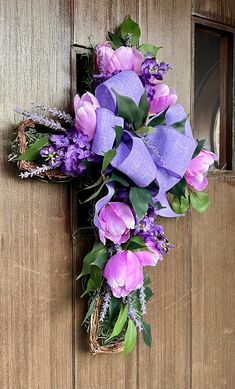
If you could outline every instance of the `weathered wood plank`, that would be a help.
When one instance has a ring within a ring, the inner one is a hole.
[[[17,169],[6,162],[10,141],[15,124],[20,118],[12,112],[15,106],[29,108],[32,101],[56,105],[62,108],[68,104],[70,79],[69,70],[70,31],[70,2],[62,0],[53,2],[47,0],[37,1],[10,1],[0,3],[1,24],[0,63],[1,104],[0,109],[0,160],[1,164],[0,183],[1,187],[0,210],[1,251],[0,272],[1,307],[0,312],[0,376],[1,388],[6,389],[24,388],[31,389],[41,388],[46,389],[72,389],[71,317],[71,267],[68,216],[69,205],[66,186],[43,183],[35,180],[29,181],[19,181]]]
[[[234,234],[235,214],[235,177],[228,176],[211,177],[208,192],[211,198],[212,205],[206,215],[199,215],[194,212],[192,214],[192,328],[192,389],[220,389],[224,388],[233,389],[235,381],[235,372],[234,368],[235,354],[235,256]]]
[[[229,26],[235,27],[235,15],[234,0],[193,0],[193,14],[213,21],[222,23]]]
[[[141,340],[139,344],[138,360],[139,372],[139,389],[190,389],[190,383],[190,215],[178,221],[174,220],[159,219],[159,223],[163,224],[166,234],[176,246],[167,258],[155,268],[148,271],[151,276],[152,282],[151,286],[155,294],[154,299],[150,304],[146,320],[150,322],[153,334],[153,344],[151,349],[147,349]],[[190,20],[191,10],[190,2],[184,0],[177,2],[177,7],[174,1],[147,1],[140,1],[140,22],[143,35],[141,41],[150,43],[163,47],[159,52],[158,58],[176,66],[163,79],[168,85],[174,87],[179,95],[178,102],[183,104],[188,114],[190,107],[191,38],[191,24]]]

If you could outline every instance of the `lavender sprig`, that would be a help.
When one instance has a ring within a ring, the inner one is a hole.
[[[101,309],[99,321],[102,322],[103,322],[107,314],[111,299],[111,295],[110,291],[107,291],[104,297],[103,302],[102,309]]]
[[[133,302],[130,296],[128,294],[127,298],[128,306],[128,315],[131,320],[132,318],[132,320],[137,328],[141,331],[143,330],[143,326],[142,326],[141,322],[137,316],[136,312],[133,305]]]
[[[30,172],[27,171],[23,173],[22,171],[19,176],[23,179],[23,178],[27,178],[35,176],[45,172],[52,169],[52,167],[47,165],[43,165],[40,167],[38,167],[33,170]]]
[[[15,112],[20,114],[33,121],[37,123],[53,129],[58,131],[62,131],[64,132],[67,131],[63,128],[59,122],[52,119],[50,119],[42,115],[22,110],[23,109],[17,108],[16,107]]]
[[[74,126],[75,123],[73,119],[70,114],[68,114],[64,111],[62,111],[58,109],[55,107],[51,107],[38,104],[32,103],[33,107],[35,108],[39,108],[39,109],[47,112],[51,114],[52,116],[57,117],[62,120],[63,120],[67,123],[68,123],[72,126]]]
[[[143,315],[146,314],[146,300],[145,287],[142,285],[139,290],[139,300],[140,298],[141,311]]]

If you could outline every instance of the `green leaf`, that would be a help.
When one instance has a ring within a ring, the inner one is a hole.
[[[114,337],[119,335],[123,329],[125,324],[127,320],[128,313],[128,309],[127,305],[122,304],[119,314],[119,315],[116,322],[114,327],[112,333],[106,341],[108,341]]]
[[[147,250],[147,249],[146,245],[144,241],[140,236],[136,235],[137,236],[132,236],[130,240],[127,243],[127,250],[133,251],[143,249]]]
[[[186,186],[186,180],[184,176],[175,186],[171,188],[170,193],[171,193],[176,196],[177,196],[180,200],[181,196],[185,196]]]
[[[145,287],[145,293],[146,299],[145,297],[146,300],[146,304],[150,299],[153,295],[154,295],[151,288],[149,287]]]
[[[123,127],[119,126],[115,126],[116,138],[116,145],[114,146],[118,147],[120,143],[123,133]]]
[[[92,314],[96,306],[96,299],[94,298],[91,302],[90,304],[87,312],[82,323],[82,326]]]
[[[123,96],[119,94],[112,88],[112,90],[116,97],[118,110],[118,115],[122,117],[127,123],[132,124],[139,120],[139,110],[137,106],[134,101],[130,98],[126,96]]]
[[[126,41],[130,40],[129,41],[130,45],[132,46],[137,45],[141,34],[140,28],[138,24],[134,21],[132,20],[130,16],[128,16],[126,20],[124,20],[120,27],[120,30],[122,38]]]
[[[207,193],[201,192],[192,192],[190,195],[190,201],[193,207],[199,212],[204,212],[209,207],[210,203],[210,199]]]
[[[147,98],[146,92],[145,90],[143,94],[141,97],[138,108],[139,108],[139,116],[138,121],[135,122],[135,126],[137,129],[142,126],[146,123],[147,115],[148,117],[149,108],[149,104]]]
[[[148,209],[148,205],[153,203],[152,198],[148,190],[145,188],[131,187],[129,197],[136,214],[140,220],[143,218],[146,213]]]
[[[93,247],[91,251],[87,253],[83,260],[83,266],[82,271],[77,278],[78,279],[85,275],[91,274],[91,266],[93,265],[97,266],[102,269],[104,267],[101,267],[102,265],[108,257],[108,251],[106,246],[105,246],[101,243],[96,242]]]
[[[112,47],[114,50],[120,47],[121,46],[125,45],[125,43],[123,39],[117,35],[112,33],[113,32],[108,32],[108,36],[111,42],[112,46]]]
[[[104,172],[107,168],[111,161],[115,156],[116,154],[116,150],[112,149],[108,151],[104,154],[104,156],[102,166],[102,171]]]
[[[208,139],[203,139],[201,140],[197,140],[198,145],[197,146],[195,150],[192,158],[195,158],[200,152],[203,148],[207,140]]]
[[[38,139],[32,146],[27,149],[25,153],[18,158],[18,160],[34,161],[38,159],[40,156],[40,150],[45,146],[49,144],[49,136],[45,136],[43,137]]]
[[[162,46],[158,47],[154,45],[150,44],[143,44],[137,49],[144,54],[150,53],[153,57],[156,57],[158,52],[161,47],[162,49]]]
[[[109,180],[109,182],[114,181],[118,182],[122,185],[126,187],[129,187],[130,185],[127,181],[118,174],[115,172],[113,172]]]
[[[145,287],[151,283],[150,277],[145,271],[144,273],[144,285]]]
[[[135,326],[135,325],[131,319],[128,320],[128,325],[127,330],[125,335],[124,344],[124,356],[127,357],[127,355],[131,352],[134,347],[136,343],[137,335],[137,330]]]
[[[96,187],[102,183],[103,179],[101,176],[100,176],[98,180],[93,184],[82,189],[80,192],[87,190],[89,190]]]
[[[177,213],[182,214],[186,213],[189,208],[190,204],[189,202],[189,198],[187,195],[186,197],[182,196],[179,198],[178,196],[174,196],[171,205],[173,210]]]
[[[178,122],[171,124],[171,127],[175,128],[178,131],[183,134],[185,133],[185,123],[187,119],[187,116],[186,118],[179,122]]]
[[[163,206],[162,205],[158,200],[155,204],[155,208],[156,206],[157,210],[160,210],[165,208],[167,207]]]
[[[148,126],[150,126],[154,127],[159,125],[163,125],[167,124],[165,122],[165,116],[167,111],[169,107],[166,107],[168,108],[159,115],[152,118],[148,124]]]
[[[109,315],[110,323],[112,324],[114,318],[117,317],[120,311],[121,305],[121,301],[123,301],[119,298],[115,298],[117,297],[112,296],[110,301],[109,308]]]
[[[108,180],[109,179],[106,179],[99,188],[98,190],[85,200],[84,201],[80,201],[81,204],[83,204],[88,202],[92,200],[98,196],[104,186]]]
[[[142,320],[142,325],[143,327],[142,334],[144,342],[148,347],[151,347],[152,340],[151,329],[150,325]]]
[[[146,135],[152,133],[154,130],[154,128],[150,126],[146,126],[148,127],[143,127],[139,128],[136,132],[137,135],[140,136]]]
[[[100,287],[102,280],[102,270],[95,266],[94,266],[92,267],[91,268],[91,272],[90,277],[88,281],[86,289],[82,295],[81,294],[81,298],[85,295],[96,290]]]

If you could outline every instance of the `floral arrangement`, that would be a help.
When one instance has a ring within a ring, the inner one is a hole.
[[[195,140],[186,114],[182,106],[177,104],[177,92],[162,81],[171,67],[168,63],[157,61],[159,47],[148,44],[139,45],[140,31],[138,24],[128,17],[121,25],[117,33],[108,32],[109,40],[93,48],[94,60],[93,71],[89,73],[89,89],[82,96],[76,95],[74,99],[74,117],[55,108],[34,105],[34,113],[16,109],[30,122],[25,131],[27,147],[24,153],[20,154],[20,141],[18,136],[13,143],[10,160],[34,162],[33,168],[26,168],[20,174],[22,179],[57,171],[78,181],[83,195],[89,193],[84,201],[91,203],[91,217],[96,237],[96,241],[91,251],[85,256],[81,273],[78,278],[83,280],[83,296],[88,296],[88,309],[83,323],[90,329],[91,348],[94,353],[119,351],[123,349],[126,356],[135,346],[138,331],[142,334],[145,344],[151,346],[151,329],[144,319],[147,303],[153,294],[149,286],[150,280],[145,270],[149,266],[156,266],[174,245],[169,242],[158,217],[179,217],[184,215],[191,206],[200,212],[205,211],[209,205],[209,196],[203,192],[208,183],[206,176],[210,165],[217,159],[216,155],[204,148],[206,140]]]

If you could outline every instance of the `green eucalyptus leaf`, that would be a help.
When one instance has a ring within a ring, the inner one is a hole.
[[[40,158],[40,151],[42,148],[50,143],[49,140],[49,136],[45,136],[41,138],[40,138],[30,147],[26,150],[24,154],[17,158],[19,160],[34,161]]]
[[[121,46],[125,45],[125,43],[123,39],[117,35],[112,33],[113,32],[108,32],[108,36],[111,42],[112,47],[114,50],[120,47]]]
[[[137,330],[135,326],[135,325],[131,319],[128,320],[128,325],[127,330],[125,335],[124,344],[124,356],[127,357],[127,355],[131,352],[134,347],[136,343],[137,335]]]
[[[118,110],[118,115],[123,118],[124,118],[124,120],[130,124],[134,124],[137,120],[138,122],[140,117],[138,108],[134,101],[130,98],[126,96],[123,96],[119,94],[112,88],[112,90],[116,97]]]
[[[149,192],[146,188],[132,187],[130,191],[129,197],[136,214],[140,220],[143,218],[146,213],[148,209],[149,204],[153,205],[152,197],[151,196]]]
[[[111,161],[115,156],[116,154],[116,150],[112,149],[108,151],[104,154],[104,156],[102,166],[102,171],[104,172],[107,168]]]
[[[208,139],[204,139],[200,140],[197,140],[198,145],[197,146],[195,150],[192,158],[194,158],[198,155],[205,145],[205,144],[207,140]]]
[[[143,339],[145,344],[149,347],[151,347],[152,339],[151,329],[150,324],[147,323],[142,320],[142,327],[143,325],[142,333]]]
[[[134,20],[133,21],[129,15],[122,23],[120,27],[120,31],[122,38],[126,41],[130,40],[129,41],[130,45],[133,46],[137,45],[141,34],[140,27]]]
[[[121,141],[121,140],[123,133],[123,127],[119,126],[115,126],[116,138],[116,147],[118,147]]]
[[[162,49],[162,46],[158,47],[154,45],[150,44],[143,44],[137,49],[144,54],[150,53],[153,57],[156,57],[158,52],[161,47]]]
[[[190,195],[190,200],[191,204],[198,212],[202,212],[206,211],[210,204],[210,199],[207,193],[201,192],[197,191],[199,192],[192,192]]]
[[[128,309],[127,305],[122,304],[118,317],[112,332],[108,339],[105,341],[108,341],[114,337],[119,335],[122,331],[127,320],[128,314]]]
[[[190,204],[189,202],[189,198],[187,195],[186,197],[182,196],[179,198],[178,196],[174,196],[171,205],[173,210],[177,213],[182,214],[186,213],[189,208]]]

